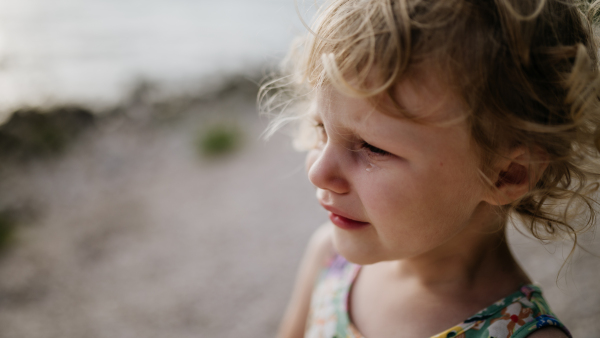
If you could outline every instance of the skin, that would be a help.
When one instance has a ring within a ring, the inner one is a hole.
[[[308,177],[317,188],[317,198],[322,205],[336,209],[346,217],[373,225],[357,231],[334,230],[334,243],[339,252],[351,261],[360,264],[369,264],[418,256],[436,249],[443,255],[446,250],[442,244],[468,228],[475,218],[493,223],[498,230],[498,222],[487,216],[492,211],[480,204],[487,190],[478,178],[476,155],[465,122],[446,127],[436,127],[386,115],[377,111],[365,100],[347,97],[332,89],[319,92],[315,122],[320,126],[319,145],[309,152],[307,159]],[[458,117],[462,107],[448,98],[446,104],[439,104],[431,91],[416,92],[409,81],[400,84],[398,90],[402,96],[404,106],[411,111],[429,111],[431,124]],[[373,146],[386,152],[374,151]]]
[[[396,87],[395,98],[405,110],[419,118],[419,123],[403,118],[389,116],[377,110],[366,100],[349,97],[331,88],[324,88],[318,92],[314,119],[319,143],[307,155],[308,177],[317,189],[317,198],[324,207],[347,218],[368,224],[359,228],[348,230],[329,224],[320,229],[312,239],[299,275],[293,298],[280,330],[280,337],[302,337],[314,279],[327,257],[335,250],[352,262],[364,265],[351,291],[349,309],[352,322],[363,335],[372,338],[397,337],[400,331],[404,337],[428,337],[447,329],[494,302],[512,293],[530,281],[514,259],[507,246],[504,231],[505,217],[498,206],[526,193],[531,179],[546,167],[540,164],[525,175],[527,179],[501,184],[497,190],[489,189],[480,178],[478,167],[479,159],[466,122],[460,118],[465,110],[458,98],[437,81],[433,75],[423,72],[400,82]],[[512,149],[497,165],[492,181],[497,180],[500,174],[518,170],[520,175],[526,166],[519,164],[530,157],[526,149]],[[559,330],[544,330],[533,337],[567,336]]]

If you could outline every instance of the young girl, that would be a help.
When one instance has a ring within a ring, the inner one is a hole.
[[[364,337],[373,338],[396,337],[570,337],[569,332],[553,314],[542,295],[516,261],[508,248],[504,230],[513,217],[520,217],[525,228],[538,239],[573,237],[593,224],[595,213],[590,195],[596,188],[598,148],[600,144],[599,76],[591,23],[595,4],[571,0],[335,0],[323,7],[301,53],[292,53],[293,80],[286,84],[276,81],[262,88],[267,111],[289,90],[271,91],[292,87],[309,103],[303,113],[283,113],[274,119],[273,129],[294,118],[304,121],[299,138],[312,137],[306,162],[309,180],[314,184],[318,201],[329,214],[330,221],[314,234],[302,264],[294,292],[280,329],[280,337]]]

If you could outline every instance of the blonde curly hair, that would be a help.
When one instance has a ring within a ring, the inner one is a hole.
[[[471,134],[482,156],[481,171],[484,179],[499,155],[499,150],[519,146],[543,150],[548,165],[538,182],[532,182],[529,193],[502,209],[522,218],[530,233],[538,239],[547,240],[567,235],[577,242],[577,234],[592,227],[596,216],[596,202],[592,195],[598,188],[598,161],[600,145],[600,77],[592,23],[595,18],[600,1],[548,0],[334,0],[322,6],[312,30],[292,51],[285,63],[286,76],[280,76],[266,83],[261,89],[259,100],[261,112],[275,115],[267,135],[288,122],[300,119],[305,109],[289,109],[290,104],[311,102],[314,88],[331,85],[349,95],[370,99],[384,95],[393,101],[394,86],[416,66],[424,63],[436,69],[436,73],[464,102],[468,110],[465,117],[470,127]],[[397,114],[410,118],[399,109]]]

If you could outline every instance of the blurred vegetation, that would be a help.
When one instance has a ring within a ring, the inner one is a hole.
[[[241,147],[243,135],[241,130],[236,123],[224,123],[222,122],[211,126],[205,130],[201,130],[198,134],[197,141],[197,147],[200,153],[204,156],[210,158],[222,157],[223,156],[232,153]]]
[[[178,121],[198,123],[197,119],[186,119],[200,114],[203,126],[199,129],[185,129],[192,134],[194,150],[201,156],[210,160],[227,156],[239,150],[243,145],[244,137],[243,126],[235,121],[237,114],[246,112],[248,102],[254,102],[258,88],[253,80],[240,76],[225,78],[203,92],[169,96],[162,96],[155,85],[147,81],[142,81],[134,86],[127,99],[113,107],[102,110],[95,110],[90,107],[71,105],[21,108],[11,113],[9,119],[0,124],[0,162],[6,166],[10,163],[19,165],[27,165],[30,160],[49,159],[64,153],[87,131],[95,127],[99,131],[111,131],[124,126],[135,132],[136,128],[168,127]],[[0,205],[0,255],[4,254],[14,241],[21,227],[29,222],[27,217],[35,217],[36,209],[28,201],[23,206],[7,209],[5,205]],[[12,192],[4,190],[0,194],[11,205],[17,203],[10,197]],[[9,176],[3,175],[0,165],[0,180],[9,179]],[[219,118],[210,123],[214,112],[218,112]]]
[[[62,152],[66,147],[81,131],[94,124],[95,117],[88,109],[72,106],[64,106],[42,110],[37,108],[21,109],[13,113],[8,121],[0,126],[0,158],[8,158],[28,159],[34,157],[42,157]]]
[[[197,93],[167,96],[159,95],[160,91],[156,85],[148,81],[141,81],[134,85],[126,100],[114,107],[100,112],[76,105],[49,107],[22,108],[10,114],[10,119],[0,125],[0,161],[13,160],[23,160],[47,158],[62,153],[84,131],[92,126],[104,126],[107,122],[118,126],[122,122],[147,125],[167,120],[175,122],[176,117],[195,112],[203,106],[226,101],[236,97],[253,101],[257,95],[258,87],[253,79],[238,75],[221,79],[208,88]],[[220,157],[234,152],[240,148],[243,142],[243,132],[239,125],[234,122],[225,122],[221,121],[196,132],[195,147],[202,156],[208,158]]]
[[[0,253],[6,249],[11,242],[16,229],[16,224],[15,220],[13,216],[10,212],[4,211],[0,211]]]

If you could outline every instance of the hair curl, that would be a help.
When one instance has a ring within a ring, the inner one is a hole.
[[[313,88],[329,84],[350,95],[370,99],[382,94],[393,100],[394,85],[414,67],[423,63],[438,70],[437,74],[457,93],[469,109],[466,118],[470,126],[471,134],[482,154],[482,175],[488,173],[500,150],[520,146],[544,150],[548,165],[538,182],[533,182],[529,192],[505,208],[522,218],[529,231],[538,239],[545,240],[567,235],[577,242],[577,234],[591,227],[596,218],[596,202],[592,195],[598,188],[598,163],[600,144],[600,78],[592,22],[596,18],[600,1],[550,0],[335,0],[322,7],[312,32],[292,49],[285,64],[287,75],[268,82],[262,87],[259,97],[262,112],[277,112],[268,133],[301,116],[296,109],[284,109],[293,102],[310,102]],[[378,81],[373,82],[373,71]]]

